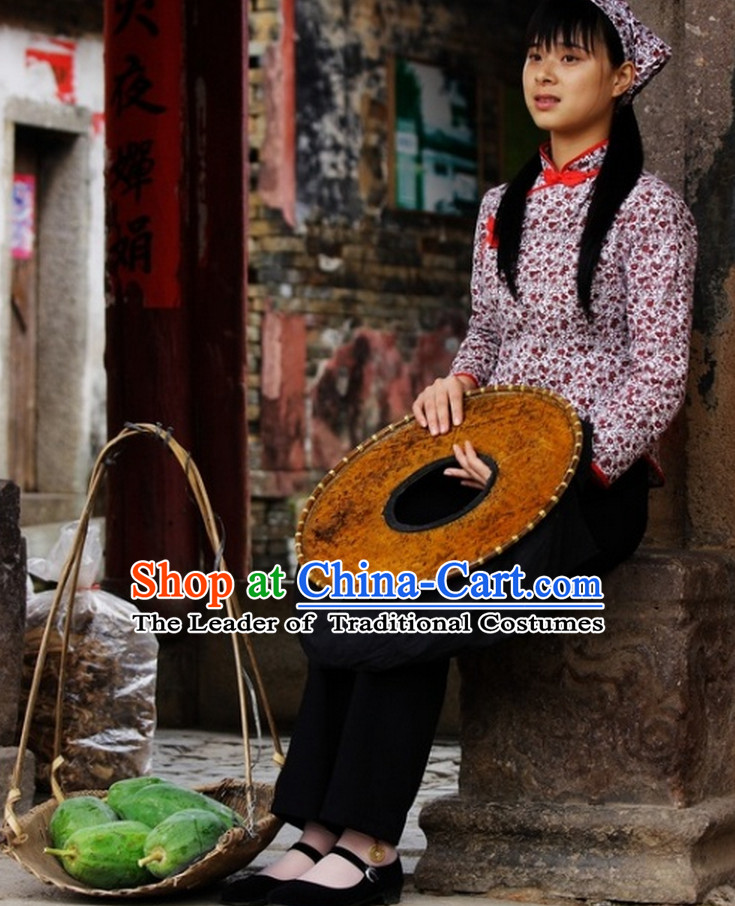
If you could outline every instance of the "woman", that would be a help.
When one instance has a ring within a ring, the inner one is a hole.
[[[537,125],[549,132],[549,141],[509,185],[490,190],[482,202],[475,239],[472,281],[473,310],[468,332],[448,375],[424,390],[413,404],[415,418],[434,435],[462,423],[463,391],[486,383],[521,383],[547,387],[570,399],[587,425],[587,459],[551,516],[505,553],[505,564],[521,563],[527,575],[604,571],[634,551],[645,531],[649,479],[661,479],[655,443],[681,406],[687,372],[695,244],[693,220],[682,201],[658,179],[642,171],[643,154],[631,100],[668,59],[669,48],[635,18],[625,0],[544,0],[530,23],[523,81],[525,100]],[[383,670],[327,667],[312,651],[304,699],[275,795],[274,812],[304,830],[298,843],[261,873],[231,882],[222,899],[227,904],[298,906],[350,906],[399,900],[403,877],[396,847],[423,773],[444,694],[448,658],[459,646],[453,639],[448,646]],[[449,472],[463,482],[482,487],[488,470],[468,441],[455,449],[458,466]]]

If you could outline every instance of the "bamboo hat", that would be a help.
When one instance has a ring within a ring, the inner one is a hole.
[[[451,560],[467,561],[470,568],[481,565],[503,551],[536,526],[555,505],[574,476],[582,446],[582,428],[576,412],[566,400],[548,390],[521,386],[494,386],[466,393],[463,423],[444,435],[433,437],[410,416],[386,428],[350,452],[322,479],[303,509],[296,534],[296,550],[300,565],[316,560],[342,561],[341,568],[356,574],[369,566],[369,571],[413,572],[419,580],[434,578],[439,567]],[[457,479],[444,476],[444,469],[454,462],[453,444],[469,439],[494,472],[486,490],[464,488]],[[323,587],[330,583],[321,570],[310,571],[311,581]]]

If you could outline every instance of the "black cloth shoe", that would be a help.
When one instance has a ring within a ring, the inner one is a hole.
[[[273,890],[268,899],[269,906],[371,906],[371,904],[394,904],[399,902],[403,885],[403,872],[399,857],[388,865],[380,867],[369,865],[352,852],[340,846],[335,846],[330,852],[340,856],[353,864],[363,872],[363,878],[355,885],[345,888],[334,888],[312,882],[299,879],[285,883]]]
[[[268,896],[278,887],[288,883],[288,881],[256,873],[244,877],[236,878],[226,883],[221,896],[221,902],[227,906],[265,906],[268,900]],[[322,857],[321,853],[313,847],[298,840],[289,848],[302,852],[316,864]]]

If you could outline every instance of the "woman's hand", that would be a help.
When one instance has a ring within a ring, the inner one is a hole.
[[[469,440],[465,440],[463,445],[457,444],[453,445],[454,454],[459,464],[459,468],[446,468],[444,474],[450,477],[459,478],[463,485],[481,490],[485,488],[492,475],[491,469],[477,454]]]
[[[469,377],[462,375],[450,375],[443,378],[438,378],[421,392],[413,404],[412,411],[419,425],[428,429],[432,436],[448,433],[451,428],[460,425],[463,419],[463,395],[466,390],[475,388],[475,384]]]

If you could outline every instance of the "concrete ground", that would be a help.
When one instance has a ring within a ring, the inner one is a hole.
[[[418,815],[423,804],[432,799],[456,792],[459,761],[459,747],[456,743],[437,741],[434,745],[420,793],[410,813],[399,847],[407,878],[401,906],[517,906],[520,902],[528,906],[613,906],[608,902],[582,904],[578,901],[548,896],[534,890],[498,891],[496,896],[457,895],[442,897],[421,894],[413,887],[411,875],[426,842],[418,823]],[[157,735],[152,769],[154,774],[191,787],[215,782],[221,778],[243,776],[242,740],[234,734],[162,730]],[[8,856],[0,855],[0,902],[9,906],[45,906],[78,903],[90,904],[95,901],[39,882]],[[165,902],[180,903],[184,906],[210,906],[219,902],[219,884],[193,893],[168,895],[164,898],[124,900],[142,906]],[[291,844],[297,836],[297,831],[287,827],[282,830],[268,849],[259,855],[250,867],[261,868]],[[272,782],[278,772],[270,757],[270,748],[264,744],[260,753],[254,750],[254,777],[255,781]],[[735,906],[735,888],[724,887],[712,892],[701,906]]]
[[[517,906],[521,903],[531,906],[613,906],[611,902],[588,903],[551,896],[536,890],[496,891],[487,895],[457,895],[442,897],[421,894],[413,888],[412,873],[425,845],[425,838],[418,825],[418,814],[427,801],[456,792],[460,753],[457,742],[440,740],[435,743],[420,792],[412,809],[399,847],[406,874],[402,906]],[[190,787],[216,782],[222,778],[243,776],[242,740],[234,734],[173,730],[159,730],[155,741],[152,773]],[[47,906],[51,904],[94,903],[93,899],[65,892],[37,880],[12,859],[0,853],[0,902],[9,906]],[[219,903],[219,884],[193,893],[170,895],[153,900],[136,898],[127,902],[144,905],[169,901],[187,906],[200,906]],[[38,531],[26,529],[29,556],[44,556],[58,536],[59,526],[39,527]],[[298,832],[291,828],[284,828],[269,847],[248,868],[258,869],[274,859],[296,839]],[[271,783],[278,773],[265,742],[259,756],[255,750],[254,780]],[[699,906],[735,906],[735,887],[725,886],[712,891]],[[112,903],[115,897],[101,902]]]
[[[154,774],[189,787],[214,782],[222,778],[243,776],[242,740],[233,734],[162,730],[157,735],[152,769]],[[437,897],[422,895],[416,892],[411,883],[411,874],[425,845],[425,838],[418,826],[418,813],[423,804],[430,799],[456,791],[460,748],[454,743],[440,741],[435,744],[420,793],[410,815],[400,845],[401,856],[407,876],[407,883],[402,902],[404,906],[471,906],[472,900],[480,899],[495,906],[504,906],[504,900],[465,896]],[[54,903],[88,903],[93,901],[42,883],[28,873],[10,857],[0,855],[0,901],[8,906],[42,906]],[[294,841],[298,834],[297,830],[285,827],[270,846],[250,866],[256,868],[265,865]],[[192,906],[219,903],[219,885],[190,894],[169,896],[164,899]],[[270,749],[265,742],[260,753],[255,751],[254,780],[268,782],[275,778],[277,770],[270,757]],[[136,899],[128,902],[144,905],[153,901],[147,899]],[[529,903],[528,893],[522,900]],[[164,902],[162,897],[154,902]]]
[[[234,734],[179,730],[159,730],[155,741],[152,773],[189,787],[212,783],[227,777],[241,777],[243,773],[242,740]],[[412,872],[425,845],[425,838],[418,826],[418,814],[424,802],[456,791],[460,749],[456,743],[439,741],[435,744],[419,795],[410,814],[399,847],[407,877],[401,906],[472,906],[473,900],[480,900],[488,906],[512,906],[509,900],[467,896],[435,897],[418,894],[412,886]],[[79,896],[40,882],[9,856],[0,854],[0,903],[10,906],[47,906],[51,904],[94,903],[93,899]],[[24,527],[29,557],[45,556],[58,537],[62,523],[50,525]],[[132,904],[181,903],[185,906],[200,906],[219,903],[219,885],[188,894],[175,894],[153,900],[145,899],[124,900]],[[271,861],[297,838],[298,832],[286,826],[273,842],[249,867],[257,869]],[[254,780],[272,783],[277,773],[268,745],[264,743],[260,755],[255,751]],[[526,903],[552,903],[527,893],[519,899]],[[116,901],[112,898],[100,902],[111,903]]]

